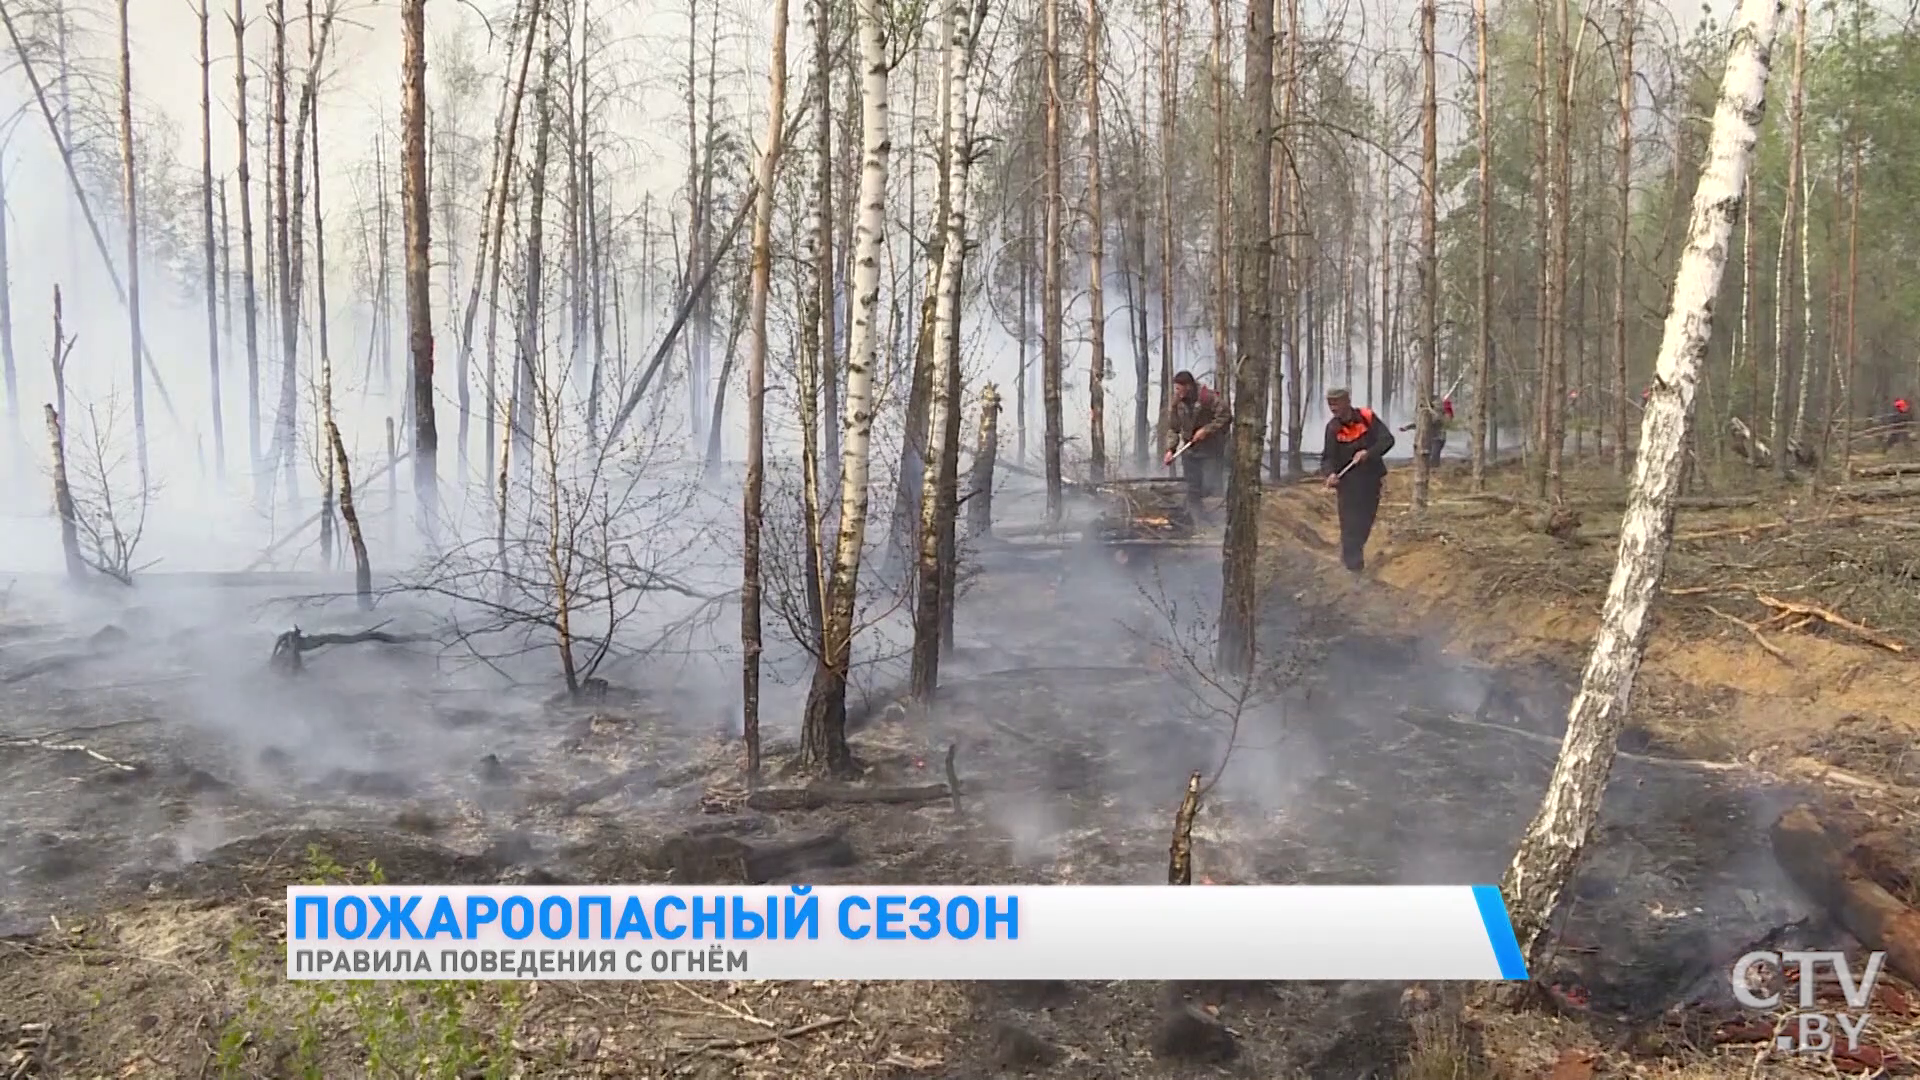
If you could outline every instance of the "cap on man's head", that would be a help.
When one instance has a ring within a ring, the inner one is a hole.
[[[1196,382],[1195,376],[1189,371],[1183,370],[1173,376],[1173,383],[1181,385],[1194,385]]]
[[[1326,398],[1329,402],[1350,401],[1350,394],[1348,390],[1344,388],[1335,388],[1327,391]]]

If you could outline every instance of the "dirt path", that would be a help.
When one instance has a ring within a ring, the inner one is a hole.
[[[1670,572],[1636,693],[1633,723],[1642,740],[1688,756],[1751,760],[1802,776],[1837,767],[1877,785],[1920,788],[1920,714],[1911,705],[1920,691],[1920,667],[1908,642],[1920,647],[1920,588],[1912,577],[1919,548],[1908,530],[1876,532],[1865,523],[1837,519],[1803,495],[1797,504],[1805,523],[1781,530],[1772,512],[1748,506],[1682,510]],[[1393,474],[1371,547],[1365,588],[1324,571],[1338,535],[1330,498],[1312,487],[1281,491],[1268,500],[1267,517],[1276,569],[1296,580],[1318,575],[1326,585],[1301,601],[1334,604],[1371,626],[1404,627],[1414,621],[1455,654],[1504,665],[1542,663],[1577,674],[1596,626],[1611,569],[1619,515],[1611,475],[1569,478],[1570,498],[1594,487],[1578,533],[1563,541],[1538,532],[1537,511],[1516,499],[1517,471],[1497,475],[1489,499],[1468,497],[1464,470],[1446,469],[1436,479],[1434,510],[1418,527],[1403,516],[1409,478],[1405,469]],[[1832,613],[1856,628],[1782,615],[1780,604]]]

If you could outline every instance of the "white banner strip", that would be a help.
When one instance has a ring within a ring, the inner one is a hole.
[[[671,886],[379,887],[295,887],[288,889],[288,977],[301,980],[471,979],[1062,980],[1522,980],[1527,976],[1503,900],[1495,886],[1255,886],[805,887],[676,888]]]

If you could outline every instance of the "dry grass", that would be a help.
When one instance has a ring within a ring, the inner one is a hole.
[[[1453,1008],[1440,1008],[1418,1014],[1411,1020],[1411,1044],[1406,1061],[1398,1072],[1398,1080],[1498,1080],[1479,1050],[1476,1039],[1459,1011]]]

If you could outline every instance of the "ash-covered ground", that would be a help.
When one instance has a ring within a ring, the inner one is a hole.
[[[742,804],[732,661],[685,636],[607,666],[608,694],[592,703],[553,703],[551,650],[483,664],[442,642],[340,644],[308,653],[297,676],[269,667],[274,636],[297,623],[307,634],[380,625],[395,633],[459,618],[415,599],[363,615],[347,601],[286,603],[315,582],[151,578],[137,589],[53,605],[23,583],[10,596],[0,648],[0,936],[38,934],[49,922],[162,897],[232,898],[266,893],[303,875],[314,848],[344,866],[377,860],[391,882],[728,880],[959,883],[1163,883],[1173,812],[1191,770],[1218,777],[1196,825],[1196,877],[1208,883],[1473,883],[1497,881],[1550,773],[1567,704],[1565,672],[1476,668],[1415,634],[1391,639],[1359,632],[1308,596],[1313,580],[1276,582],[1261,633],[1273,667],[1240,707],[1205,662],[1220,582],[1217,553],[1185,548],[1121,561],[1097,546],[1009,541],[972,551],[942,701],[931,717],[887,704],[905,674],[899,659],[867,662],[854,700],[855,750],[879,784],[940,783],[951,746],[962,800],[759,813]],[[1743,773],[1624,758],[1564,930],[1560,964],[1603,1013],[1656,1011],[1768,931],[1805,914],[1767,851],[1765,829],[1792,794],[1759,787]],[[1201,989],[1236,1040],[1238,1076],[1370,1077],[1392,1070],[1404,1035],[1394,987],[1261,984]],[[1005,1056],[1008,1024],[1066,1053],[1037,1057],[1054,1076],[1119,1076],[1114,1063],[1150,1061],[1166,988],[1121,984],[976,989],[960,1058],[988,1069]],[[797,730],[799,683],[767,698],[768,758],[777,769]],[[1142,1075],[1214,1075],[1206,1048]],[[897,611],[869,634],[878,653],[905,642]],[[775,662],[774,675],[804,674],[803,657]]]

